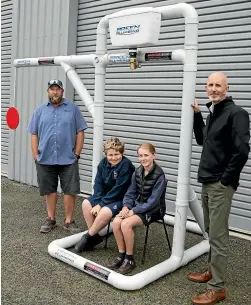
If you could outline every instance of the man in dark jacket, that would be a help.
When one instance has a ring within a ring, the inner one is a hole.
[[[229,229],[228,222],[233,195],[239,184],[239,180],[240,174],[247,160],[250,149],[249,143],[250,135],[249,117],[248,112],[235,104],[231,97],[227,97],[227,92],[229,88],[227,78],[225,74],[220,72],[215,72],[209,76],[205,87],[210,101],[207,105],[209,112],[205,125],[197,101],[192,105],[194,112],[194,132],[197,143],[203,147],[198,173],[198,180],[202,185],[202,192],[201,196],[204,215],[204,219],[205,229],[209,236],[210,249],[208,263],[208,270],[202,273],[192,273],[188,275],[188,279],[200,283],[207,283],[207,292],[197,296],[192,299],[193,304],[202,304],[207,305],[214,304],[226,297],[225,281],[226,279],[227,259],[229,243]]]

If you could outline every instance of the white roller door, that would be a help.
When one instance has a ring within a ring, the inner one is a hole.
[[[169,180],[167,197],[169,210],[173,212],[176,193],[179,145],[180,118],[181,114],[182,68],[181,64],[151,64],[147,63],[142,65],[141,69],[130,71],[129,66],[124,64],[107,68],[105,104],[105,137],[112,136],[117,136],[126,142],[126,155],[137,165],[136,147],[145,140],[151,142],[156,146],[158,155],[158,162],[164,168],[166,175]],[[226,73],[229,79],[230,87],[229,95],[231,95],[237,104],[245,108],[251,116],[251,47],[250,43],[251,35],[251,1],[233,1],[223,2],[219,0],[205,1],[195,1],[189,0],[185,1],[194,6],[199,16],[199,42],[196,96],[200,104],[204,105],[207,101],[204,86],[208,75],[214,71],[222,71]],[[184,1],[141,1],[139,5],[137,1],[100,1],[79,0],[77,55],[95,53],[96,35],[97,24],[103,16],[124,9],[137,6],[160,6],[174,4]],[[240,230],[251,231],[251,160],[249,159],[241,176],[240,186],[235,195],[231,212],[230,225]],[[158,46],[150,48],[152,50],[171,50],[183,48],[184,38],[184,22],[182,18],[162,21],[161,35]],[[89,127],[86,138],[83,156],[80,162],[81,182],[82,191],[91,192],[92,148],[92,120],[76,93],[75,102],[79,105],[87,120]],[[191,174],[191,182],[200,199],[200,186],[197,182],[197,172],[201,149],[194,141]],[[82,67],[76,69],[93,97],[94,94],[94,68]],[[127,51],[113,48],[108,38],[108,52],[114,52]],[[206,117],[207,112],[203,105],[202,109]]]

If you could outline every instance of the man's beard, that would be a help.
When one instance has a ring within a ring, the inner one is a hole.
[[[214,98],[209,96],[209,100],[214,104],[218,104],[219,103],[223,100],[226,98],[224,97],[219,97],[221,96],[214,97]]]
[[[61,103],[62,101],[62,97],[52,97],[50,98],[51,102],[52,103],[56,105]]]

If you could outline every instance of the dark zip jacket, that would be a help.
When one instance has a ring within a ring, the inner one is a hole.
[[[250,149],[249,143],[250,135],[249,117],[248,112],[234,103],[231,97],[227,97],[227,98],[214,106],[213,114],[211,111],[206,120],[206,126],[204,123],[203,118],[201,113],[194,113],[194,132],[197,143],[204,146],[203,147],[198,173],[198,181],[202,183],[207,183],[220,181],[225,186],[231,185],[236,190],[239,184],[239,179],[241,171],[248,159],[248,156]],[[209,109],[212,104],[211,102],[206,104]]]

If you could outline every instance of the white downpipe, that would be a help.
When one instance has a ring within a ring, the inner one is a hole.
[[[185,51],[182,49],[177,49],[173,51],[172,52],[172,61],[176,61],[180,62],[184,64],[185,60]]]
[[[113,286],[119,289],[126,290],[138,290],[161,277],[166,275],[185,265],[189,262],[201,255],[209,251],[209,244],[207,240],[204,240],[198,244],[189,249],[185,251],[183,257],[177,257],[173,255],[168,259],[163,262],[148,269],[142,272],[132,276],[126,276],[115,272],[96,263],[86,259],[67,250],[65,248],[73,246],[72,240],[78,241],[81,238],[78,236],[83,234],[81,233],[75,235],[51,242],[48,247],[48,251],[50,255],[64,262],[69,264],[78,269],[87,273],[90,273],[83,268],[86,262],[93,264],[98,267],[110,272],[107,280],[106,280],[99,276],[92,273],[92,275],[101,280],[108,283]]]
[[[126,290],[136,290],[140,289],[154,281],[178,269],[181,265],[181,258],[173,256],[161,263],[150,268],[132,276],[127,276],[119,274],[120,273],[113,272],[109,275],[108,282],[115,287],[119,289]]]
[[[52,56],[48,57],[32,58],[28,58],[16,59],[13,61],[13,65],[18,68],[23,67],[41,66],[42,67],[47,65],[52,66],[60,66],[61,62],[63,62],[69,65],[95,65],[95,63],[97,56],[93,54],[89,54],[91,55],[81,55],[61,56]],[[54,62],[44,63],[41,65],[42,64],[38,62],[40,61],[45,61],[49,59],[50,59]]]
[[[90,55],[80,55],[62,56],[56,56],[54,60],[55,64],[61,64],[61,62],[63,62],[72,66],[79,65],[90,65],[94,66],[95,65],[95,61],[97,57],[97,56],[93,54],[88,54]]]
[[[81,99],[84,103],[86,107],[90,113],[93,119],[94,117],[94,103],[92,98],[81,80],[73,67],[63,62],[60,63],[63,69],[79,95]]]
[[[97,27],[97,31],[96,48],[96,54],[98,55],[102,55],[106,54],[107,50],[107,38],[109,23],[109,15],[102,17]]]
[[[185,265],[189,262],[199,257],[204,254],[209,252],[210,247],[209,242],[208,240],[204,240],[194,246],[184,251],[184,254],[181,262],[180,267]]]
[[[205,238],[207,239],[208,238],[208,234],[205,232],[204,223],[203,213],[202,208],[197,198],[196,194],[190,185],[189,192],[189,205],[190,209],[194,216],[201,231],[204,237]]]
[[[106,54],[104,55],[104,59],[105,63],[109,64],[124,63],[128,63],[130,62],[130,58],[128,53],[112,53],[110,54]],[[184,64],[185,60],[185,51],[182,49],[175,49],[177,50],[170,51],[166,50],[168,51],[161,50],[161,52],[170,52],[172,53],[172,57],[171,60],[180,62]],[[139,63],[147,62],[145,59],[145,54],[150,52],[144,52],[140,50],[137,55],[137,59]],[[154,62],[153,59],[152,62]]]
[[[95,110],[93,134],[93,150],[92,173],[92,186],[93,186],[97,171],[97,167],[103,155],[103,142],[104,120],[104,107],[105,103],[104,99],[105,93],[105,84],[106,64],[102,60],[107,50],[107,40],[108,28],[109,24],[107,15],[100,20],[97,29],[96,52],[98,56],[95,66],[95,93],[94,100]]]
[[[180,3],[176,4],[167,6],[153,8],[153,11],[160,13],[161,13],[162,16],[162,20],[171,17],[177,17],[194,18],[197,20],[198,20],[198,16],[196,11],[193,6],[190,5],[186,3]]]
[[[104,107],[105,103],[104,99],[105,93],[105,68],[100,64],[96,64],[95,69],[95,95],[94,100],[95,110],[93,134],[93,151],[92,174],[92,185],[94,185],[94,181],[96,176],[98,164],[102,158],[103,154],[103,144],[104,122]]]
[[[184,252],[184,247],[188,207],[189,201],[190,175],[192,141],[193,117],[193,111],[190,105],[193,103],[194,99],[196,79],[197,63],[197,42],[198,20],[197,14],[194,8],[190,5],[183,3],[180,4],[155,8],[154,11],[161,13],[163,19],[170,17],[181,16],[185,17],[185,56],[183,80],[182,110],[180,140],[179,155],[178,184],[177,187],[176,206],[174,228],[173,243],[172,254],[178,257],[182,257]]]
[[[200,227],[196,222],[187,220],[186,225],[186,230],[191,232],[194,233],[202,235],[203,234],[203,238],[204,236],[207,240],[207,234],[206,237],[202,232],[202,231]],[[165,214],[164,219],[165,224],[169,225],[174,226],[174,216]],[[106,227],[102,229],[99,233],[99,235],[103,236],[106,235],[107,231],[107,225]],[[113,222],[110,223],[109,233],[112,233],[113,231]],[[85,234],[87,231],[83,233]]]
[[[201,234],[202,234],[202,232],[198,224],[192,221],[187,220],[186,225],[186,230],[194,233]],[[174,226],[175,221],[175,217],[171,215],[165,215],[164,218],[165,223],[169,225]]]
[[[13,62],[13,65],[17,68],[23,67],[34,66],[39,66],[38,59],[40,58],[23,58],[19,59],[15,59]]]

